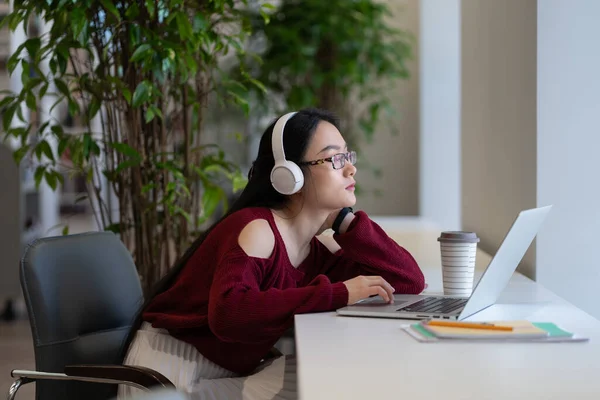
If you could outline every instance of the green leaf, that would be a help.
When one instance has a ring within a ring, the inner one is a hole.
[[[132,159],[142,160],[141,159],[141,157],[139,153],[133,148],[127,144],[119,142],[115,142],[110,144],[111,147],[116,151]]]
[[[63,229],[62,230],[62,235],[65,236],[69,234],[69,225],[65,225]]]
[[[188,18],[186,14],[182,12],[178,12],[176,15],[176,22],[179,34],[181,40],[191,39],[193,35],[192,27]]]
[[[51,71],[52,75],[56,75],[57,63],[57,61],[53,58],[54,59],[50,59],[49,63],[50,71]]]
[[[150,96],[150,85],[148,81],[143,81],[137,86],[133,95],[133,99],[132,106],[134,107],[138,107],[149,100]]]
[[[139,8],[137,4],[135,2],[130,5],[125,14],[125,16],[129,19],[135,19],[139,14]]]
[[[14,151],[13,153],[13,157],[14,159],[16,164],[19,165],[28,152],[30,148],[30,146],[28,145],[24,145]]]
[[[64,136],[64,131],[62,126],[60,125],[54,125],[50,128],[52,133],[58,138],[63,138]]]
[[[151,18],[153,18],[155,13],[155,1],[153,0],[146,0],[145,2],[148,13]]]
[[[125,88],[122,88],[122,94],[124,98],[128,104],[131,104],[132,96],[131,91],[127,88],[123,87]]]
[[[100,109],[101,105],[100,101],[95,97],[93,97],[90,103],[88,110],[88,120],[92,120],[96,114],[97,114]]]
[[[114,223],[109,225],[104,228],[105,231],[109,231],[114,233],[118,235],[125,226],[123,223]]]
[[[232,183],[233,187],[233,192],[235,193],[245,188],[248,182],[247,178],[245,177],[240,173],[233,175]]]
[[[58,187],[58,182],[56,178],[56,175],[52,173],[54,171],[46,171],[44,174],[44,178],[46,178],[46,182],[51,189],[52,187],[52,190],[56,190],[57,185]]]
[[[60,75],[64,75],[66,71],[67,68],[68,58],[65,58],[59,54],[58,56],[57,54],[57,61],[60,74]]]
[[[142,194],[145,194],[156,188],[157,185],[154,183],[150,183],[145,185],[142,187]]]
[[[100,0],[100,2],[104,8],[116,17],[119,22],[121,18],[121,17],[119,12],[113,3],[109,0]]]
[[[90,153],[93,146],[93,140],[90,134],[86,132],[83,136],[83,153],[84,159],[88,160],[89,158]]]
[[[86,194],[82,194],[84,195],[79,195],[74,201],[75,205],[76,204],[88,199],[88,195]]]
[[[261,92],[266,93],[267,91],[266,87],[259,81],[250,77],[247,77],[248,81],[261,91]]]
[[[145,114],[145,122],[147,123],[151,122],[154,118],[155,117],[155,113],[152,107],[149,107]]]
[[[273,11],[277,9],[275,5],[269,3],[265,3],[261,5],[261,8]]]
[[[70,114],[74,116],[77,115],[79,115],[80,111],[80,109],[79,104],[75,101],[70,99],[68,102],[68,109]]]
[[[69,43],[65,40],[62,41],[56,45],[56,54],[61,56],[63,59],[68,60],[70,57],[70,47]]]
[[[27,122],[25,119],[23,112],[23,107],[21,107],[20,105],[16,107],[16,113],[18,118],[20,122],[24,123],[28,123]]]
[[[27,107],[31,110],[37,110],[37,103],[36,98],[32,92],[30,91],[28,91],[26,95],[26,103]]]
[[[145,53],[149,53],[153,50],[150,44],[144,43],[139,46],[134,52],[129,61],[136,62],[146,57],[148,55]]]
[[[250,110],[250,107],[248,101],[244,98],[242,97],[238,94],[234,92],[229,90],[228,93],[231,97],[234,103],[240,106],[243,110],[246,115],[248,115]]]
[[[101,150],[97,142],[96,141],[92,141],[91,146],[91,150],[90,148],[91,153],[97,156],[100,155]]]
[[[59,158],[63,155],[69,144],[69,137],[62,137],[59,141],[58,145],[58,149],[57,154]]]
[[[70,99],[70,92],[68,87],[66,83],[61,79],[55,79],[54,83],[59,91],[61,93],[68,99]]]
[[[39,91],[39,96],[40,98],[44,97],[49,87],[49,83],[47,82],[43,84]]]
[[[192,221],[191,215],[186,211],[180,207],[179,206],[175,206],[177,207],[174,207],[174,211],[173,214],[183,216],[190,224]]]
[[[21,62],[22,68],[21,77],[21,81],[24,86],[27,85],[28,82],[30,78],[30,66],[29,62],[25,59],[22,59]]]
[[[54,161],[54,156],[50,145],[46,140],[42,140],[37,144],[36,149],[36,153],[40,148],[41,153],[45,155],[49,160]]]
[[[137,166],[140,164],[141,160],[139,159],[129,159],[120,163],[115,170],[116,175],[126,169]]]
[[[7,95],[1,100],[0,101],[0,110],[4,109],[6,107],[10,104],[16,101],[16,96],[13,95],[11,91],[7,93],[3,91],[2,92]]]
[[[12,54],[8,60],[7,65],[7,67],[9,74],[12,74],[19,63],[21,61],[19,49],[18,51],[13,54]],[[24,45],[21,45],[20,48],[24,48]]]
[[[10,19],[8,22],[9,26],[9,29],[14,32],[17,28],[20,24],[21,26],[22,20],[21,15],[17,14],[16,15],[14,12],[5,17]]]
[[[160,109],[153,105],[149,107],[148,106],[148,111],[146,113],[145,119],[146,123],[148,123],[154,119],[156,117],[160,118],[161,120],[163,119],[163,115]]]
[[[44,176],[46,168],[45,166],[38,166],[35,171],[34,174],[34,179],[36,187],[37,188],[39,188],[40,183]]]
[[[258,11],[262,17],[265,24],[269,24],[271,20],[271,15],[267,12],[262,9]]]
[[[204,192],[202,196],[203,216],[208,217],[212,216],[216,209],[221,199],[225,197],[223,189],[215,185],[209,185],[204,187]]]
[[[60,185],[64,184],[64,179],[63,175],[59,172],[55,170],[51,172],[55,175],[55,177],[58,179],[56,180],[62,184]]]
[[[198,13],[194,15],[193,22],[193,28],[194,32],[203,31],[210,25],[204,15]]]
[[[40,38],[36,37],[37,38],[33,38],[29,39],[24,43],[27,50],[29,54],[31,60],[36,60],[36,57],[39,50],[41,46],[41,42]]]
[[[12,123],[16,109],[20,108],[20,104],[16,103],[13,103],[13,104],[5,109],[3,113],[3,125],[4,131],[8,131]]]
[[[11,136],[17,138],[26,138],[28,135],[30,126],[26,126],[28,127],[15,127],[11,128],[6,132],[6,136],[4,139],[5,142],[7,138]]]

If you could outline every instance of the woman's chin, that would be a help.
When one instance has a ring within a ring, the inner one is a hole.
[[[353,207],[356,203],[357,201],[354,192],[350,192],[347,197],[348,199],[346,202],[347,204],[343,206],[345,207]]]

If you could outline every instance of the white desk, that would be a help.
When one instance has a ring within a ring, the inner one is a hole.
[[[462,399],[528,399],[600,399],[600,322],[522,275],[515,274],[497,304],[473,316],[469,320],[520,319],[555,322],[566,329],[591,338],[590,342],[579,343],[487,343],[419,343],[400,329],[407,321],[370,318],[338,317],[333,313],[296,315],[296,349],[298,360],[298,387],[301,400],[338,399]],[[417,232],[411,229],[399,229],[389,234],[414,255],[424,271],[430,292],[438,292],[442,289],[438,241],[439,231],[425,227]],[[477,263],[479,274],[491,258],[480,250]]]

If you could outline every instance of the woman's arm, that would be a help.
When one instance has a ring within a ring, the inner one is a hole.
[[[340,227],[340,233],[333,236],[340,248],[333,253],[323,244],[316,239],[313,243],[315,258],[313,263],[314,267],[309,276],[324,274],[328,276],[332,282],[341,282],[362,275],[377,275],[382,277],[394,287],[396,294],[416,294],[421,292],[425,287],[424,277],[418,265],[410,253],[400,246],[384,232],[382,228],[371,220],[366,213],[360,211],[346,219]]]
[[[278,250],[273,232],[267,220],[257,219],[247,224],[241,231],[235,244],[222,254],[214,273],[210,288],[208,306],[208,322],[212,332],[223,341],[246,343],[269,342],[277,339],[292,326],[294,314],[328,311],[345,306],[349,300],[348,291],[343,282],[333,283],[324,275],[316,276],[303,287],[297,288],[297,282],[286,272],[287,265],[275,265],[277,258],[273,256]]]
[[[264,289],[260,287],[264,280],[265,272],[270,269],[269,260],[249,257],[241,250],[234,254],[230,254],[216,269],[210,291],[208,315],[208,321],[211,331],[223,341],[246,343],[269,342],[278,338],[293,325],[294,314],[328,311],[345,306],[348,301],[348,292],[343,282],[333,283],[324,275],[316,276],[306,287],[281,289],[274,287]]]

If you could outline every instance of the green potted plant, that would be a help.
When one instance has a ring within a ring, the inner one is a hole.
[[[254,44],[260,53],[261,62],[254,67],[254,76],[266,86],[267,92],[258,95],[266,109],[297,109],[308,106],[321,107],[335,112],[341,117],[344,133],[351,145],[356,148],[361,137],[371,140],[385,111],[393,115],[385,89],[392,81],[410,77],[406,62],[411,59],[414,40],[411,33],[392,27],[390,23],[391,13],[385,2],[373,0],[282,0],[280,6],[269,13],[269,24],[258,14],[254,14]]]
[[[145,289],[150,288],[198,233],[204,223],[226,199],[225,185],[237,190],[245,186],[245,181],[237,165],[227,160],[222,149],[201,141],[205,125],[206,106],[210,98],[231,102],[246,110],[248,87],[261,85],[244,71],[244,43],[251,29],[246,12],[247,0],[222,0],[200,1],[172,0],[119,1],[115,0],[50,1],[14,0],[12,13],[3,21],[13,30],[36,17],[48,28],[39,36],[28,38],[9,59],[7,66],[10,71],[22,66],[22,91],[7,94],[0,102],[3,113],[3,127],[7,137],[18,143],[14,153],[15,161],[33,160],[35,167],[34,175],[37,186],[44,180],[55,190],[64,178],[57,168],[68,158],[70,169],[86,177],[90,205],[95,209],[99,226],[117,232],[133,254]],[[67,130],[53,114],[40,116],[38,123],[24,117],[24,107],[36,112],[44,99],[52,101],[52,108],[66,104],[70,118],[81,121],[81,127]],[[236,74],[221,67],[228,57],[240,58]],[[109,187],[117,201],[116,214],[107,203]]]

